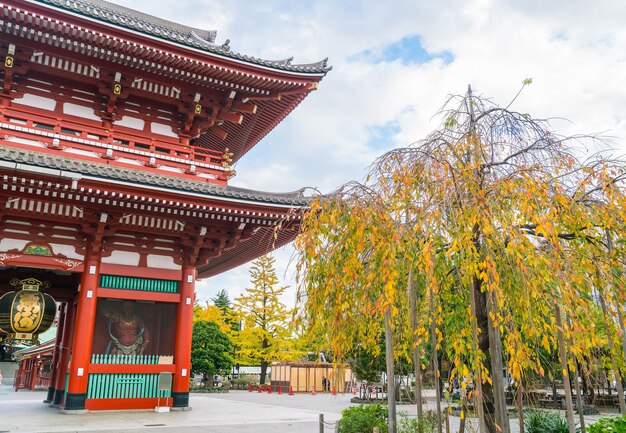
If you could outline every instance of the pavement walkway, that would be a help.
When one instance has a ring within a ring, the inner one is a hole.
[[[198,432],[243,433],[319,433],[319,414],[324,414],[324,419],[331,425],[341,418],[341,410],[352,405],[351,394],[333,396],[329,394],[319,394],[315,396],[300,393],[293,396],[241,391],[233,391],[223,394],[191,393],[190,398],[191,411],[159,413],[149,411],[125,411],[91,412],[84,414],[65,414],[43,403],[46,393],[42,391],[26,391],[14,392],[10,386],[0,386],[0,433],[81,432],[117,433],[122,432],[134,433],[159,432],[194,433]],[[414,405],[398,405],[398,412],[404,411],[413,416],[417,413]],[[450,417],[450,432],[458,432],[459,417]],[[432,395],[426,394],[428,409],[435,409],[434,394],[432,390]],[[516,421],[511,419],[512,433],[520,431]],[[331,433],[335,430],[330,426],[324,432]],[[599,417],[588,417],[591,422]]]

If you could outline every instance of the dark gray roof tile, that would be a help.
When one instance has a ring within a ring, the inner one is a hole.
[[[198,181],[145,171],[140,169],[136,170],[91,162],[83,160],[52,155],[16,148],[1,146],[0,151],[0,160],[21,164],[73,172],[73,173],[111,179],[145,185],[157,186],[176,190],[200,193],[209,196],[239,199],[270,205],[275,204],[302,207],[308,205],[309,199],[304,194],[305,189],[284,193],[277,193],[260,191],[236,187],[218,185],[204,181]]]
[[[327,58],[319,62],[307,64],[291,64],[291,59],[280,61],[267,60],[245,55],[231,51],[229,40],[222,44],[216,44],[217,31],[208,31],[195,28],[163,19],[102,0],[34,0],[40,3],[47,4],[91,18],[157,37],[161,39],[181,44],[225,57],[286,71],[309,73],[325,73],[333,69],[327,65]]]

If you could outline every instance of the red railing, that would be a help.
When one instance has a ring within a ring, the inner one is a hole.
[[[0,108],[0,120],[15,127],[5,133],[18,137],[33,139],[33,133],[20,129],[27,128],[37,131],[37,139],[51,149],[67,147],[94,152],[101,157],[113,160],[118,157],[123,157],[141,162],[150,167],[152,157],[158,163],[178,168],[189,174],[192,164],[196,174],[208,173],[222,180],[227,179],[230,173],[222,168],[225,161],[224,153],[209,149],[181,145],[176,138],[147,133],[143,134],[135,132],[129,128],[115,126],[113,130],[108,130],[94,122],[77,118],[56,117],[44,111],[14,103],[11,107]],[[62,135],[58,147],[54,147],[52,134]],[[86,141],[98,142],[101,146],[84,142]],[[108,149],[113,145],[117,149]]]

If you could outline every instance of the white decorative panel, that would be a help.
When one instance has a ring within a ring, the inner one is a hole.
[[[42,97],[37,95],[29,94],[25,94],[22,98],[16,100],[17,103],[29,106],[51,111],[55,109],[56,104],[56,100],[49,98]]]
[[[70,115],[79,117],[90,120],[101,121],[100,117],[95,115],[92,108],[76,104],[65,102],[63,109],[64,113]]]
[[[81,260],[82,261],[84,257],[81,255],[76,253],[74,246],[51,243],[49,245],[51,246],[54,253],[59,254],[71,259]]]
[[[41,147],[45,147],[44,143],[41,142],[36,140],[28,139],[20,137],[11,137],[11,136],[6,138],[6,141],[29,145],[32,146]]]
[[[4,239],[0,239],[0,251],[4,252],[9,250],[16,249],[19,251],[23,250],[28,242],[30,241],[14,239],[6,238],[2,238]]]
[[[179,173],[183,173],[184,171],[176,167],[175,167],[164,165],[157,167],[162,170],[167,171]]]
[[[62,151],[69,153],[76,154],[93,157],[100,157],[100,154],[96,153],[96,152],[73,148],[66,148]]]
[[[215,178],[218,178],[214,175],[207,173],[199,173],[197,176],[201,178],[217,179]]]
[[[161,269],[180,270],[181,266],[175,263],[174,264],[174,259],[170,256],[165,256],[149,254],[147,258],[148,267]]]
[[[152,122],[151,125],[151,132],[158,134],[164,135],[166,136],[178,138],[178,135],[173,131],[171,126],[166,124],[156,123],[158,122]]]
[[[143,166],[143,164],[139,161],[127,158],[121,157],[117,159],[118,162],[122,162],[123,163],[136,165]]]
[[[145,124],[143,119],[136,118],[128,116],[124,116],[121,120],[116,121],[115,124],[116,125],[127,127],[129,128],[143,130]]]
[[[102,257],[102,263],[115,264],[125,265],[138,266],[139,264],[140,257],[139,253],[122,251],[115,251],[108,257]]]

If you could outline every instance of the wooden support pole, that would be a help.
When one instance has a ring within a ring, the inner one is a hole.
[[[95,252],[89,247],[85,256],[83,273],[81,279],[76,316],[76,324],[72,346],[72,357],[69,372],[69,380],[64,409],[68,411],[84,410],[87,393],[89,366],[91,356],[97,303],[97,293],[99,282],[100,252]]]
[[[193,319],[194,295],[196,276],[196,271],[195,267],[188,265],[184,265],[182,272],[182,279],[180,287],[180,301],[178,305],[176,321],[176,336],[174,354],[174,360],[176,367],[175,373],[173,377],[172,392],[173,404],[172,409],[183,410],[189,408],[189,378],[191,367],[191,343],[193,328]]]
[[[73,336],[75,312],[75,307],[72,301],[71,301],[66,304],[65,321],[64,319],[61,347],[60,345],[61,351],[58,363],[58,373],[54,384],[55,390],[52,406],[59,407],[64,400],[65,395],[66,377],[67,372],[70,352]]]
[[[67,303],[63,303],[59,305],[58,312],[57,330],[55,338],[55,343],[53,357],[51,361],[50,381],[49,381],[47,397],[43,402],[46,403],[52,403],[54,396],[56,378],[58,374],[60,353],[61,351],[62,335],[67,307]]]

